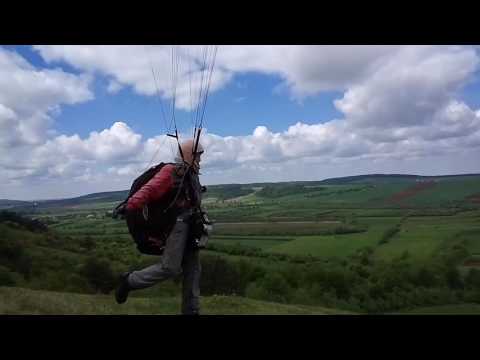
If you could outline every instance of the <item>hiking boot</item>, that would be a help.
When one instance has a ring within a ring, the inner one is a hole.
[[[130,274],[130,272],[126,272],[121,275],[120,274],[119,285],[117,289],[116,288],[115,297],[116,301],[119,305],[123,303],[127,300],[129,292],[131,289],[128,283],[128,277]]]

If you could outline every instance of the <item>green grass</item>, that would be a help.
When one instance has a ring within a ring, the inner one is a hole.
[[[281,243],[292,240],[292,237],[255,236],[232,236],[225,235],[221,236],[215,236],[209,241],[213,244],[230,245],[237,245],[255,247],[263,249],[267,249],[273,246],[275,246]]]
[[[305,193],[295,193],[275,198],[275,200],[291,204],[296,204],[300,203],[309,207],[322,204],[327,204],[331,206],[335,206],[349,204],[354,204],[358,206],[360,204],[376,202],[390,196],[395,192],[400,191],[408,186],[408,184],[397,184],[370,185],[339,185],[321,186],[322,190],[310,189]]]
[[[469,180],[447,181],[438,181],[435,186],[419,193],[413,197],[404,202],[416,206],[427,205],[432,206],[439,206],[454,202],[462,201],[466,197],[475,193],[480,193],[480,179],[471,179]]]
[[[310,255],[323,258],[334,257],[345,257],[354,254],[356,250],[369,246],[375,247],[386,229],[387,229],[397,222],[395,217],[387,221],[383,221],[369,227],[368,231],[363,233],[332,235],[299,236],[294,240],[269,248],[268,251],[278,253],[283,253],[291,255]]]
[[[445,221],[440,218],[416,219],[409,218],[401,227],[401,230],[387,243],[377,248],[375,252],[375,257],[387,260],[400,256],[406,251],[414,258],[420,261],[426,260],[433,255],[439,247],[447,242],[457,240],[459,234],[470,226],[469,221]],[[474,250],[478,249],[478,245],[472,241],[472,247]]]
[[[440,314],[444,315],[453,314],[466,314],[464,315],[473,314],[480,314],[480,304],[460,304],[446,305],[427,307],[418,308],[411,310],[406,310],[398,313],[403,314],[431,314],[429,315]]]
[[[473,228],[462,231],[457,236],[465,241],[465,246],[471,255],[480,255],[480,227],[476,227],[478,228]]]
[[[91,203],[89,202],[84,204],[72,205],[68,206],[68,208],[74,209],[91,211],[96,210],[102,210],[104,211],[111,210],[117,206],[121,201],[120,199],[119,201],[107,202]]]
[[[218,256],[228,261],[240,262],[239,261],[245,262],[249,262],[256,265],[260,266],[268,271],[274,271],[278,270],[278,265],[288,265],[292,263],[288,260],[283,260],[264,258],[255,257],[243,255],[237,255],[227,254],[223,252],[215,251],[210,249],[206,249],[201,251],[201,256]]]
[[[118,315],[122,314],[141,315],[171,315],[178,314],[180,305],[180,299],[176,297],[141,298],[131,296],[125,304],[120,305],[116,304],[112,295],[92,295],[34,290],[14,287],[0,287],[0,314],[64,315]],[[327,308],[299,305],[290,305],[274,303],[233,296],[212,296],[208,297],[201,297],[201,304],[202,314],[209,315],[243,315],[276,314],[308,315],[317,314],[347,314],[348,312]]]
[[[356,215],[355,216],[364,218],[373,217],[378,218],[376,217],[400,217],[404,216],[409,213],[409,209],[367,209],[363,208],[361,209],[355,209],[350,211],[352,215]],[[380,220],[376,219],[375,221],[379,221]]]
[[[43,233],[34,233],[17,226],[16,224],[10,225],[5,224],[7,223],[0,223],[0,233],[2,238],[9,239],[14,239],[21,242],[26,243],[33,243],[41,241],[46,238]]]
[[[262,223],[219,223],[214,225],[214,235],[240,235],[244,236],[271,235],[280,235],[284,236],[299,235],[312,235],[331,230],[340,225],[341,224],[335,223],[309,222],[266,222]]]

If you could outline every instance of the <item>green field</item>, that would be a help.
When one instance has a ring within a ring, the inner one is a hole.
[[[294,209],[289,211],[277,210],[284,205],[281,201],[279,205],[271,204],[265,208],[259,207],[255,208],[257,218],[263,219],[263,221],[225,222],[217,222],[214,227],[214,234],[211,240],[212,244],[255,247],[268,252],[295,255],[310,255],[321,258],[350,256],[363,247],[374,247],[376,258],[388,260],[400,256],[406,251],[420,260],[425,259],[434,254],[438,247],[455,238],[460,232],[471,231],[465,245],[472,254],[480,253],[480,243],[475,234],[480,225],[478,211],[460,213],[452,212],[448,215],[436,216],[417,216],[431,213],[400,209],[375,209],[363,208],[322,210],[321,214],[328,214],[332,219],[315,221],[264,221],[274,215],[278,216],[296,214],[301,218],[301,212],[309,212],[311,209]],[[73,212],[70,218],[58,221],[52,228],[73,238],[92,237],[100,244],[111,242],[128,245],[131,240],[124,222],[107,218],[99,213],[98,218],[88,219],[85,214]],[[407,214],[413,214],[403,223],[399,232],[387,243],[380,246],[378,243],[386,230],[395,225]],[[334,230],[340,227],[350,227],[354,233],[336,234]],[[243,211],[235,207],[225,207],[234,214]],[[388,185],[389,192],[392,188],[400,188],[406,184]],[[293,195],[287,195],[287,203],[291,205]],[[329,188],[342,187],[338,185]]]
[[[326,258],[333,257],[345,257],[353,254],[357,250],[368,246],[375,247],[380,239],[385,230],[397,222],[397,218],[389,218],[370,226],[367,232],[351,234],[331,235],[298,236],[295,240],[269,248],[269,252],[284,253],[294,255],[309,255]]]
[[[239,236],[218,235],[212,236],[211,243],[213,244],[230,245],[234,245],[247,246],[254,247],[262,249],[268,249],[276,246],[285,242],[293,240],[293,238],[289,237],[267,236]]]
[[[460,231],[457,236],[465,241],[465,245],[469,252],[473,255],[479,256],[480,254],[480,226],[476,228],[473,227],[467,230]]]
[[[480,227],[467,221],[461,222],[453,221],[450,223],[437,218],[421,219],[411,218],[402,224],[400,232],[394,236],[394,238],[386,244],[378,248],[375,254],[379,257],[386,259],[390,259],[400,255],[407,250],[411,255],[419,260],[425,260],[432,256],[439,247],[449,242],[454,242],[459,239],[459,235],[466,229],[470,229],[475,233]],[[470,237],[470,243],[465,245],[469,251],[478,249],[478,241]]]
[[[274,222],[265,222],[251,223],[246,222],[242,223],[221,223],[215,224],[215,235],[239,235],[246,236],[269,235],[279,235],[283,236],[296,235],[310,235],[333,230],[339,225],[339,222]]]

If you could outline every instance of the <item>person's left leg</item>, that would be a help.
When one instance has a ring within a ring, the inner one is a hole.
[[[128,282],[131,289],[141,289],[150,287],[161,281],[171,278],[180,274],[182,270],[183,255],[187,244],[189,231],[189,226],[183,219],[179,217],[171,233],[166,242],[164,253],[161,257],[159,262],[144,269],[132,272],[128,278]]]
[[[161,257],[159,262],[141,270],[122,274],[115,295],[117,303],[122,304],[127,300],[129,292],[136,289],[141,289],[150,287],[161,281],[171,278],[181,273],[183,257],[188,238],[189,230],[189,226],[182,217],[179,217],[166,243],[164,253]]]

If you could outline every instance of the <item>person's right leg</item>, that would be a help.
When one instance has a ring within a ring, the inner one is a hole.
[[[164,252],[159,263],[154,264],[144,269],[130,273],[127,279],[128,285],[131,290],[147,288],[159,282],[180,274],[182,270],[182,260],[185,247],[188,236],[189,228],[188,224],[184,222],[182,218],[179,217],[170,235],[167,239]]]
[[[183,275],[182,298],[182,314],[189,315],[199,314],[200,308],[200,285],[201,267],[199,253],[199,249],[193,248],[192,244],[187,244],[187,247],[185,251],[183,262]]]

